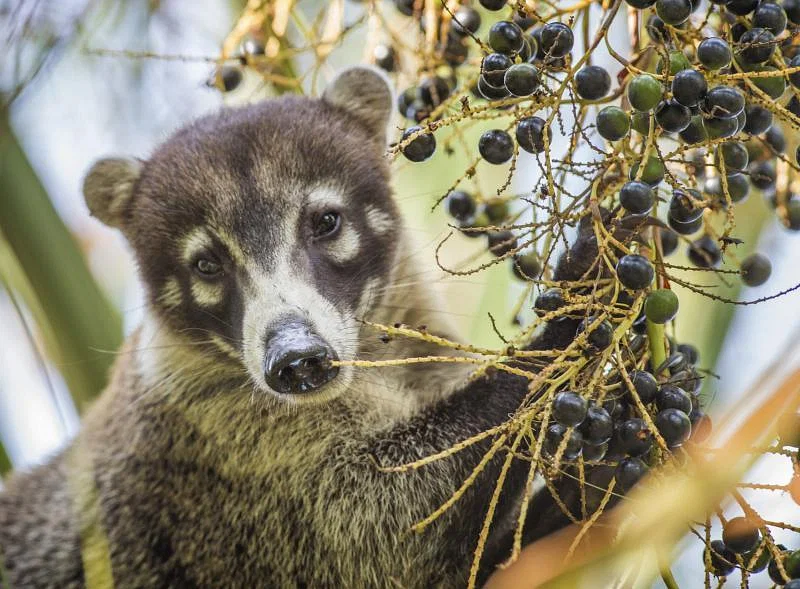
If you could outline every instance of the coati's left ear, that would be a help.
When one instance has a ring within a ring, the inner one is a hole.
[[[83,190],[86,203],[92,216],[109,226],[123,229],[124,213],[133,196],[135,185],[141,173],[143,161],[132,158],[106,158],[98,161],[93,165],[84,180]]]
[[[377,69],[364,66],[358,66],[346,70],[339,74],[326,89],[322,97],[325,102],[349,112],[363,122],[366,126],[375,136],[377,142],[383,147],[386,143],[386,130],[392,110],[393,98],[388,78]]]

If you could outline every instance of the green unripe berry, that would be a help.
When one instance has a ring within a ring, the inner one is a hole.
[[[679,304],[678,298],[673,291],[666,289],[660,289],[654,291],[647,296],[645,300],[644,307],[645,315],[649,321],[659,324],[663,324],[673,319],[678,312]]]
[[[641,74],[632,79],[628,85],[627,92],[628,99],[632,107],[639,111],[650,111],[661,101],[662,95],[662,87],[660,82],[652,76],[645,74]]]

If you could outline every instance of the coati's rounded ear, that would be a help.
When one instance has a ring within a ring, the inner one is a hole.
[[[125,209],[133,195],[135,184],[140,175],[143,165],[142,161],[132,158],[106,158],[96,162],[89,171],[84,180],[83,189],[85,200],[91,215],[107,225],[112,227],[121,228]]]
[[[363,66],[356,66],[348,69],[339,74],[326,89],[323,95],[323,100],[330,104],[348,111],[362,121],[375,135],[378,142],[384,146],[386,142],[386,130],[392,110],[393,97],[389,81],[384,74],[375,68]]]

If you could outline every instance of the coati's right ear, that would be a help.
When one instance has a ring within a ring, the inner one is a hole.
[[[322,98],[327,103],[347,111],[361,121],[374,136],[377,142],[384,148],[386,141],[386,130],[392,110],[393,96],[388,79],[384,74],[375,68],[364,66],[357,66],[345,70],[336,77],[325,90]]]
[[[122,228],[124,212],[133,195],[135,185],[141,173],[143,162],[133,158],[107,158],[98,161],[92,166],[84,180],[83,189],[85,200],[91,215],[110,227]]]

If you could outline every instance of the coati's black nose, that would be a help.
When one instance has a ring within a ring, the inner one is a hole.
[[[293,321],[282,324],[267,337],[264,362],[264,373],[267,384],[275,391],[285,394],[301,394],[317,389],[334,378],[339,373],[339,368],[331,365],[331,361],[339,359],[337,354],[324,339],[312,331],[307,324],[301,321]]]

